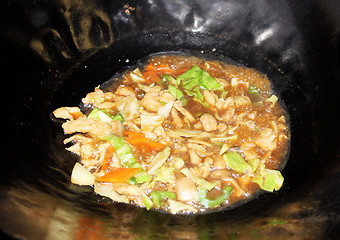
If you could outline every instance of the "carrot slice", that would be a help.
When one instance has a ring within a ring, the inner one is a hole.
[[[125,134],[130,137],[130,136],[133,137],[131,136],[138,137],[144,137],[146,136],[142,133],[140,133],[132,131],[127,130],[126,132],[125,130]]]
[[[160,78],[158,76],[155,71],[145,71],[147,72],[143,72],[142,74],[146,81],[146,82],[150,84],[155,82],[159,82]]]
[[[125,137],[125,140],[132,145],[136,147],[139,151],[144,152],[154,152],[152,151],[158,152],[166,146],[160,143],[144,137],[140,137],[130,136],[129,137]]]
[[[156,69],[153,63],[149,63],[147,67],[146,66],[145,71],[156,71]]]
[[[120,183],[124,183],[130,179],[132,177],[138,173],[143,169],[140,168],[117,168],[109,172],[103,176],[98,178],[97,181],[100,182]]]
[[[105,154],[102,164],[102,170],[107,171],[109,168],[111,164],[112,156],[112,155],[114,152],[114,148],[111,144],[111,146],[109,146]]]

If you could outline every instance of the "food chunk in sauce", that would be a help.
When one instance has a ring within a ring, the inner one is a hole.
[[[78,163],[71,175],[77,180],[76,184],[93,184],[94,191],[115,201],[128,203],[143,207],[148,210],[157,208],[172,213],[196,213],[223,206],[227,206],[250,197],[259,190],[272,191],[279,190],[283,183],[283,178],[278,168],[286,156],[290,138],[288,117],[271,88],[270,83],[266,76],[253,69],[233,65],[218,61],[212,61],[189,56],[155,55],[150,57],[146,63],[132,71],[125,72],[121,77],[118,88],[113,86],[106,89],[95,88],[94,92],[89,93],[81,100],[87,111],[82,112],[76,107],[62,107],[54,111],[55,117],[67,119],[62,126],[66,134],[75,134],[64,141],[74,143],[67,150],[80,156],[81,171]]]

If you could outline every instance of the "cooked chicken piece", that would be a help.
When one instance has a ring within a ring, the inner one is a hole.
[[[225,169],[219,169],[221,170],[216,170],[212,172],[211,171],[210,178],[218,180],[222,180],[229,183],[234,189],[233,192],[237,195],[235,196],[240,196],[244,194],[245,194],[245,192],[240,186],[235,179],[231,177],[229,171]]]
[[[189,122],[196,122],[196,120],[194,116],[186,109],[182,106],[182,102],[180,100],[176,100],[178,101],[175,101],[173,107],[186,117]]]
[[[263,149],[270,151],[271,151],[277,148],[277,141],[275,132],[271,129],[270,128],[266,128],[262,130],[258,138],[255,140],[255,144]]]
[[[72,152],[80,156],[81,156],[82,160],[90,160],[93,155],[95,150],[94,145],[90,144],[85,144],[77,143],[68,148],[66,148],[67,150]]]
[[[204,178],[208,177],[210,173],[211,167],[210,167],[213,163],[214,162],[212,158],[208,157],[206,157],[203,162],[202,164],[201,164],[197,167],[191,168],[190,171],[195,175],[199,177]]]
[[[193,180],[187,177],[183,177],[176,180],[176,185],[175,189],[177,198],[180,202],[181,201],[185,202],[190,201],[197,202],[198,200],[198,192],[195,184]]]
[[[79,133],[89,133],[99,137],[111,134],[115,134],[115,130],[113,129],[112,128],[110,124],[103,122],[101,122],[95,119],[82,118],[78,118],[77,120],[72,121],[68,121],[62,124],[65,134],[70,134],[78,132]]]
[[[126,183],[112,183],[112,186],[113,190],[120,194],[124,195],[128,195],[136,197],[142,196],[143,191],[142,190],[141,188],[135,185],[131,185]]]
[[[190,161],[191,163],[196,165],[202,162],[202,160],[194,150],[190,149],[188,152],[190,157]]]
[[[74,120],[84,116],[83,114],[78,107],[63,107],[56,109],[53,113],[56,118],[61,118],[65,119]]]
[[[98,146],[98,153],[99,157],[97,158],[101,165],[105,159],[107,161],[110,163],[110,167],[115,168],[120,168],[121,166],[120,161],[117,156],[115,152],[114,153],[113,144],[112,146],[111,144],[107,142]]]
[[[193,150],[197,153],[199,157],[205,157],[207,154],[205,146],[204,146],[200,144],[188,143],[187,146],[189,149]]]
[[[193,125],[195,129],[200,130],[202,130],[203,127],[202,122],[199,121]]]
[[[66,144],[73,141],[75,142],[79,142],[83,144],[93,143],[93,139],[79,134],[76,134],[64,140],[63,143]]]
[[[235,107],[230,107],[223,113],[222,117],[221,115],[220,117],[218,113],[215,114],[216,119],[218,119],[218,120],[227,122],[231,120],[232,120],[233,117],[235,112]]]
[[[105,92],[105,93],[98,87],[96,87],[94,92],[88,93],[85,98],[81,99],[84,104],[91,104],[95,106],[106,101],[114,101],[115,99],[115,95],[111,92]]]
[[[222,78],[215,78],[216,81],[224,87],[230,86],[229,85],[228,81]]]
[[[225,169],[226,167],[225,161],[222,156],[218,155],[220,156],[214,158],[214,160],[213,165],[214,169],[218,170],[219,169]]]
[[[248,142],[244,143],[240,146],[240,148],[241,150],[245,156],[248,160],[253,159],[259,158],[259,157],[256,151],[256,145],[252,143],[246,143]]]
[[[114,109],[116,108],[116,104],[113,102],[104,102],[99,104],[98,103],[97,108],[105,110],[110,109]]]
[[[183,122],[181,118],[180,119],[178,111],[174,108],[172,108],[170,113],[172,118],[172,123],[176,125],[178,128],[182,128],[183,126]]]
[[[251,105],[251,101],[249,97],[247,96],[236,96],[235,99],[235,103],[236,107],[240,107],[244,106]]]
[[[167,136],[163,127],[161,126],[159,126],[155,128],[153,132],[158,136],[161,136],[162,138],[166,138]]]
[[[115,134],[116,135],[122,137],[124,134],[124,128],[120,120],[115,120],[113,121],[112,121],[109,123]]]
[[[247,117],[251,120],[255,120],[257,115],[257,111],[253,111],[249,113]]]
[[[216,100],[213,94],[208,90],[204,90],[203,94],[205,101],[209,104],[213,106],[215,106],[216,102]]]
[[[228,97],[227,99],[221,98],[218,99],[216,103],[216,105],[217,109],[221,110],[226,109],[232,107],[234,107],[234,102],[235,104],[234,97]]]
[[[217,128],[218,123],[214,116],[209,113],[204,113],[200,118],[200,120],[202,123],[204,130],[208,132],[215,131]]]
[[[231,79],[231,86],[233,86],[235,88],[241,88],[243,92],[244,91],[247,91],[249,88],[249,82],[245,82],[239,79],[234,77],[234,78]]]
[[[217,129],[219,132],[223,132],[227,130],[228,128],[228,126],[224,123],[220,123],[217,125]]]
[[[175,100],[172,94],[167,91],[161,91],[158,98],[157,99],[158,101],[162,103],[162,102],[167,103],[171,101]]]
[[[127,127],[128,127],[128,130],[136,132],[140,132],[140,128],[132,121],[126,121],[122,124]]]
[[[158,93],[163,89],[159,86],[156,86],[152,87],[144,85],[143,90],[147,93]]]
[[[122,96],[135,95],[135,93],[133,89],[131,87],[127,86],[119,86],[115,92],[116,95]]]
[[[221,67],[220,63],[212,61],[205,61],[204,66],[206,69],[206,70],[213,69],[218,69],[222,70],[222,65]]]
[[[140,102],[141,104],[147,111],[152,112],[157,112],[159,108],[163,107],[162,106],[162,104],[156,99],[158,95],[154,93],[146,93],[142,100]]]
[[[215,180],[225,180],[230,178],[231,176],[230,172],[226,169],[217,169],[219,170],[215,170],[210,173],[210,178],[214,179]]]

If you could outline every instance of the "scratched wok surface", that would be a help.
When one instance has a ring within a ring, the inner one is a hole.
[[[88,1],[84,0],[20,1],[2,1],[0,18],[2,91],[2,164],[0,172],[0,228],[4,237],[16,239],[274,239],[336,239],[339,233],[340,172],[339,131],[339,46],[340,20],[338,14],[340,4],[335,1],[242,1],[222,0],[204,1],[166,0],[132,1]],[[51,113],[56,107],[77,105],[85,94],[149,54],[165,51],[179,51],[230,59],[263,72],[271,79],[274,89],[285,104],[290,115],[292,139],[289,159],[283,171],[285,182],[281,190],[275,193],[264,193],[241,205],[200,215],[176,216],[155,211],[149,211],[128,205],[113,203],[93,193],[90,187],[81,187],[70,184],[70,174],[76,159],[64,150],[62,130],[59,123],[51,120]]]

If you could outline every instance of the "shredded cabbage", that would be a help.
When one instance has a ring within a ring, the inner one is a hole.
[[[161,126],[165,118],[163,117],[165,116],[157,115],[140,115],[141,123],[141,130],[143,131],[152,132],[156,127]]]
[[[139,69],[140,68],[136,68],[135,70],[130,73],[130,76],[133,81],[137,83],[141,83],[145,82],[145,79]]]
[[[197,184],[203,188],[209,190],[210,190],[216,186],[217,184],[218,183],[213,183],[209,182],[202,178],[198,177],[192,173],[190,171],[188,168],[185,168],[180,171],[184,174],[184,175],[190,178]]]
[[[235,171],[239,173],[245,173],[246,170],[250,167],[248,163],[243,159],[242,155],[236,152],[231,151],[224,154],[223,153],[223,157],[226,163],[226,165]]]
[[[136,118],[140,116],[139,108],[139,104],[137,98],[133,95],[129,95],[117,101],[116,104],[118,110],[125,120],[131,120]]]
[[[156,155],[155,155],[153,159],[152,159],[150,164],[149,167],[148,173],[151,174],[155,173],[157,169],[158,169],[163,165],[170,155],[171,148],[169,147],[165,147]]]
[[[158,115],[163,116],[165,119],[169,117],[170,113],[174,103],[174,100],[173,100],[171,101],[170,101],[160,108],[158,110]]]

